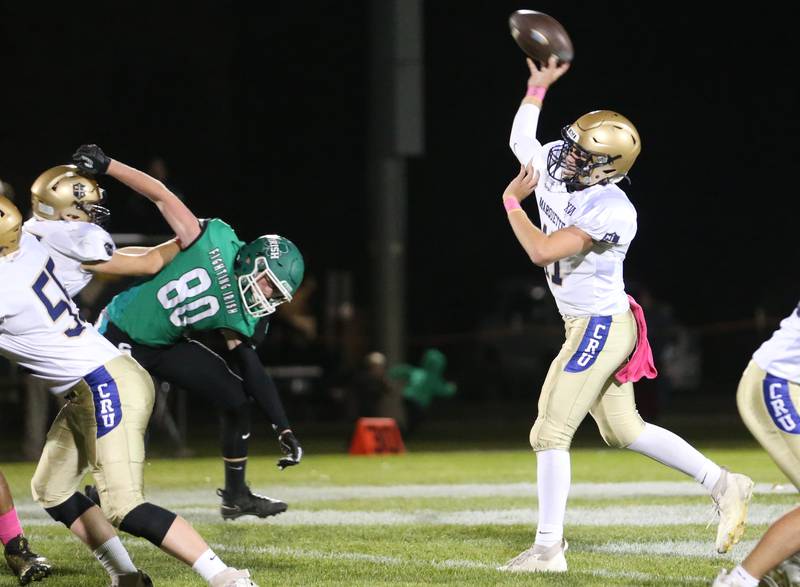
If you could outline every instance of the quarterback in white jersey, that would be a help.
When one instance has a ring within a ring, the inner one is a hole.
[[[118,350],[90,324],[81,320],[75,305],[54,273],[54,264],[46,247],[21,229],[21,216],[13,203],[0,196],[0,354],[32,371],[36,376],[58,384],[72,384],[65,396],[66,402],[53,423],[31,483],[33,497],[52,518],[66,526],[93,551],[112,578],[112,585],[146,587],[153,582],[133,565],[113,526],[145,539],[191,567],[214,587],[252,586],[248,572],[227,567],[185,519],[143,499],[144,435],[153,405],[154,391],[150,376],[134,359]],[[77,489],[87,471],[93,475],[102,499],[102,511]]]
[[[769,339],[756,350],[740,378],[737,394],[737,404],[740,415],[746,426],[796,488],[800,490],[800,390],[800,304],[780,324]],[[800,528],[800,508],[795,508],[773,523],[757,545],[741,564],[728,573],[723,570],[714,582],[713,586],[756,586],[761,584],[782,585],[785,578],[800,575]]]
[[[623,279],[623,262],[637,230],[637,213],[624,192],[613,183],[601,183],[570,192],[564,182],[542,173],[535,195],[542,233],[549,234],[570,227],[575,227],[592,239],[585,249],[546,265],[547,281],[561,314],[566,316],[611,315],[625,312],[629,306]],[[529,132],[534,131],[540,110],[534,104],[523,104],[518,111],[513,128],[511,146],[520,162],[525,164],[532,162],[533,169],[546,170],[547,153],[561,149],[561,141],[549,143],[543,147]],[[588,124],[598,124],[604,114],[591,113]],[[554,171],[558,178],[563,172],[563,168]],[[605,111],[612,119],[619,115]]]
[[[548,372],[540,392],[537,417],[530,434],[530,442],[537,456],[538,525],[534,544],[501,568],[508,571],[561,572],[567,571],[563,527],[571,476],[569,450],[575,431],[588,413],[595,419],[603,439],[609,446],[632,449],[693,477],[709,491],[721,516],[716,539],[717,551],[726,553],[742,536],[753,481],[747,477],[724,470],[673,433],[643,421],[636,408],[632,383],[643,377],[656,376],[641,307],[624,292],[623,262],[637,231],[637,211],[617,184],[627,176],[642,147],[636,127],[624,116],[609,110],[590,111],[562,129],[562,140],[543,145],[535,136],[543,98],[548,87],[568,70],[569,64],[558,66],[554,57],[540,68],[529,59],[528,91],[514,118],[509,144],[520,163],[521,171],[504,192],[503,201],[513,233],[533,263],[545,268],[549,286],[565,322],[566,340]],[[541,228],[536,228],[520,205],[534,190]]]

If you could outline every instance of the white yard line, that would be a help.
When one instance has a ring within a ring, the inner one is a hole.
[[[286,513],[267,519],[244,517],[237,520],[236,524],[264,524],[286,526],[379,526],[412,525],[502,526],[519,524],[532,525],[537,522],[537,510],[522,508],[496,510],[484,509],[453,511],[442,511],[429,509],[412,511],[370,511],[306,510],[290,508]],[[601,507],[568,507],[566,521],[567,526],[669,526],[691,524],[706,524],[711,518],[711,503],[707,506],[693,505],[636,505]],[[749,524],[769,524],[792,507],[780,504],[750,504]],[[175,510],[193,522],[204,523],[215,523],[221,521],[217,503],[198,507],[185,507],[175,506]],[[43,510],[31,504],[17,506],[26,525],[41,525],[53,523]]]
[[[518,497],[535,497],[537,490],[535,483],[515,483],[511,484],[440,484],[436,485],[346,486],[313,487],[303,486],[273,486],[262,489],[261,493],[292,503],[315,501],[333,501],[355,499],[428,498]],[[623,483],[573,483],[570,490],[570,498],[603,498],[607,499],[646,496],[703,496],[709,493],[698,484],[691,482],[627,482]],[[209,489],[184,492],[155,490],[151,492],[154,498],[162,498],[165,502],[171,500],[177,503],[202,503],[208,500]],[[771,484],[759,483],[754,488],[755,494],[796,494],[797,490],[791,484],[774,488]]]
[[[253,488],[256,492],[282,499],[291,505],[304,502],[333,501],[361,499],[434,498],[465,499],[480,497],[518,497],[535,498],[537,492],[536,485],[531,483],[515,483],[511,484],[460,484],[371,486],[367,485],[315,487],[303,486],[272,486],[264,488]],[[618,499],[636,497],[704,496],[709,494],[699,484],[691,482],[627,482],[623,483],[575,483],[571,485],[570,498]],[[148,499],[165,507],[179,507],[183,505],[205,505],[218,502],[212,487],[201,489],[183,490],[152,489],[147,492]],[[774,487],[765,483],[758,483],[754,489],[754,494],[797,494],[796,489],[790,485]],[[18,500],[24,505],[26,500]]]
[[[704,557],[717,556],[737,559],[743,559],[750,550],[757,544],[758,540],[750,540],[742,541],[733,547],[731,551],[725,555],[719,555],[713,551],[714,545],[710,538],[708,541],[675,541],[643,542],[630,542],[626,541],[610,542],[598,545],[590,545],[582,550],[595,552],[619,554],[671,556],[692,557]]]

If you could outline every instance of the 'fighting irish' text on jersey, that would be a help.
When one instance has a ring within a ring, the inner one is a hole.
[[[541,145],[535,137],[540,109],[531,104],[523,104],[517,112],[512,129],[510,145],[521,164],[531,162],[541,175],[533,196],[538,207],[542,232],[549,233],[570,226],[579,228],[593,239],[593,246],[589,251],[555,262],[546,268],[547,281],[561,314],[566,316],[611,315],[623,313],[629,309],[623,276],[623,261],[637,230],[637,213],[622,189],[613,184],[597,185],[569,194],[563,184],[548,176],[546,163],[548,151],[558,142]]]
[[[242,306],[237,281],[233,271],[233,263],[239,249],[243,244],[229,225],[218,219],[204,221],[202,232],[195,242],[181,252],[154,277],[115,296],[106,308],[103,319],[110,320],[133,340],[141,344],[152,346],[166,346],[178,342],[187,330],[231,329],[249,338],[253,336],[258,319],[249,315]],[[105,331],[101,321],[100,330]]]
[[[29,370],[35,375],[60,387],[66,384],[73,384],[99,367],[120,355],[119,351],[90,325],[80,319],[77,308],[55,275],[55,267],[48,250],[33,236],[23,231],[19,252],[0,258],[0,353]]]
[[[765,341],[753,355],[753,359],[758,366],[768,373],[777,377],[800,384],[800,304],[788,317],[782,320],[779,327],[769,340]]]

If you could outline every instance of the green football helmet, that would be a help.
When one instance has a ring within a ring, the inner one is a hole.
[[[304,260],[298,248],[288,239],[275,234],[262,236],[240,248],[234,262],[234,272],[237,278],[242,301],[247,312],[254,317],[262,317],[273,313],[278,305],[290,301],[303,280],[304,272]],[[273,295],[267,299],[257,282],[265,276],[269,278],[273,287]]]

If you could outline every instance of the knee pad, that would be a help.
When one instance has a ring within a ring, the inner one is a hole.
[[[146,502],[137,506],[126,515],[119,525],[120,529],[129,534],[146,539],[156,546],[160,547],[169,529],[177,517],[175,513],[150,503]]]
[[[56,506],[45,508],[45,511],[56,521],[64,524],[68,528],[86,511],[95,505],[90,499],[81,493],[76,492],[63,503]]]

